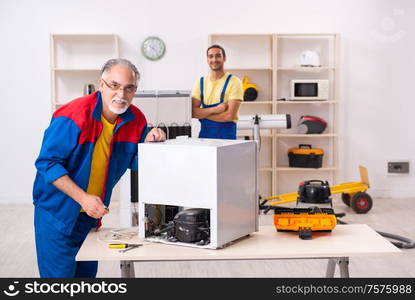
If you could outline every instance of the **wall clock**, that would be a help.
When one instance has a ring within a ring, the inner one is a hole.
[[[143,55],[148,59],[154,61],[161,59],[165,53],[166,48],[164,43],[163,40],[158,37],[154,36],[149,36],[142,42],[141,49]]]

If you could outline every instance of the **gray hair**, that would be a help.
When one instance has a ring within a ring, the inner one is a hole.
[[[138,70],[135,65],[128,60],[126,59],[121,58],[117,58],[115,59],[111,59],[106,62],[101,69],[101,76],[112,68],[113,66],[118,65],[124,66],[130,69],[134,73],[136,81],[138,81],[140,78],[140,74]]]

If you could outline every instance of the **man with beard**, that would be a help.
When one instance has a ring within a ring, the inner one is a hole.
[[[236,139],[236,124],[238,120],[238,112],[243,96],[242,82],[239,78],[229,73],[224,71],[224,64],[226,60],[225,50],[219,45],[212,45],[207,50],[207,61],[211,71],[209,75],[202,77],[196,82],[192,91],[192,117],[200,120],[201,128],[198,138]]]
[[[137,169],[137,143],[163,141],[166,137],[162,130],[155,128],[148,132],[146,119],[140,110],[131,104],[140,75],[136,67],[127,59],[111,59],[103,66],[99,83],[99,91],[72,101],[64,105],[54,113],[50,124],[45,132],[39,156],[35,163],[37,170],[33,191],[35,238],[39,272],[41,277],[95,277],[98,265],[97,261],[85,262],[75,262],[75,256],[90,230],[101,225],[101,218],[107,213],[113,188],[127,168]]]

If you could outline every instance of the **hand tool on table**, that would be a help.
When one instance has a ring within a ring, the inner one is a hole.
[[[123,253],[132,249],[138,248],[138,247],[143,245],[141,244],[137,244],[119,243],[115,243],[113,244],[109,244],[108,246],[109,248],[118,249],[124,249],[119,251],[121,253]]]

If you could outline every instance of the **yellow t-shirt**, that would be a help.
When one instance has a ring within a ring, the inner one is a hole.
[[[212,81],[209,75],[204,76],[204,98],[203,100],[204,104],[209,105],[215,104],[220,102],[220,98],[223,87],[225,83],[226,79],[230,73],[226,71],[223,77],[217,80]],[[224,102],[227,102],[229,100],[239,100],[243,101],[243,93],[242,82],[239,78],[233,75],[229,81],[226,91],[225,90]],[[200,77],[196,82],[192,90],[192,97],[200,101]],[[238,113],[234,122],[237,122],[239,118],[239,113]]]
[[[116,123],[112,124],[109,122],[101,115],[101,119],[103,126],[102,131],[95,145],[92,158],[91,169],[87,191],[88,194],[92,194],[101,197],[103,190],[106,173],[109,160],[110,143]]]

